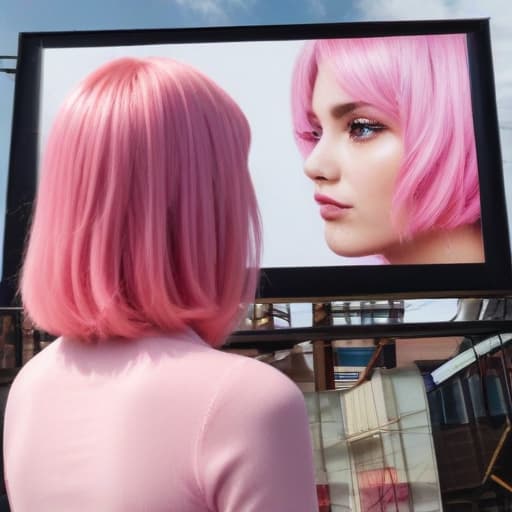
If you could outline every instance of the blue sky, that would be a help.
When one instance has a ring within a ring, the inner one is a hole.
[[[305,23],[385,19],[440,18],[491,16],[497,75],[498,103],[502,127],[509,127],[504,133],[510,137],[510,130],[512,114],[512,69],[508,63],[512,61],[512,38],[509,34],[512,23],[512,12],[508,0],[332,0],[90,0],[86,1],[54,0],[0,0],[0,55],[16,55],[18,33],[25,31],[44,31],[188,27],[201,26]],[[3,221],[14,86],[14,76],[0,73],[0,213],[0,234],[3,234]],[[512,147],[512,141],[504,141],[503,146]]]

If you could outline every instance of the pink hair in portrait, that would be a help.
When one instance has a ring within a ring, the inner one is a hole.
[[[338,85],[351,97],[371,105],[396,122],[401,129],[404,150],[402,162],[397,175],[392,201],[391,219],[405,241],[428,230],[449,230],[463,225],[478,223],[480,216],[479,184],[472,116],[466,37],[461,34],[447,35],[383,37],[371,37],[352,39],[318,40],[307,43],[299,57],[294,73],[292,102],[293,120],[297,143],[304,157],[308,156],[314,146],[314,141],[306,140],[299,134],[311,129],[310,113],[314,85],[320,64],[325,63],[336,78]]]
[[[110,338],[132,338],[148,332],[168,333],[190,327],[212,345],[219,345],[240,319],[241,303],[253,301],[257,280],[261,240],[259,214],[247,163],[251,135],[246,118],[233,100],[210,79],[189,66],[167,58],[124,58],[109,62],[88,76],[64,102],[51,130],[43,160],[33,222],[22,272],[21,289],[24,306],[36,325],[50,333],[88,341]]]

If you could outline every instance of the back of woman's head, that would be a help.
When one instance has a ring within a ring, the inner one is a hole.
[[[307,44],[298,59],[293,80],[292,110],[295,132],[300,133],[308,129],[312,95],[319,64],[324,61],[333,72],[341,88],[356,101],[370,103],[396,122],[402,130],[404,146],[404,157],[395,188],[392,217],[397,221],[406,218],[406,226],[401,225],[405,238],[430,229],[449,229],[478,221],[480,217],[479,185],[472,112],[466,37],[462,34],[320,40]],[[311,151],[311,144],[297,137],[297,143],[304,156]]]
[[[238,321],[241,303],[252,300],[256,284],[260,244],[260,227],[256,201],[247,165],[250,136],[249,125],[236,103],[215,83],[191,67],[169,59],[152,58],[146,59],[124,58],[108,63],[88,76],[66,100],[51,129],[42,165],[34,216],[22,274],[21,289],[24,306],[36,324],[51,333],[83,340],[136,337],[152,331],[168,333],[190,326],[212,344],[219,344]]]

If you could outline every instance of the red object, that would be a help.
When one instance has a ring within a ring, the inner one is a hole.
[[[317,484],[316,486],[318,501],[319,508],[319,512],[331,512],[330,496],[329,491],[329,486],[326,484]]]
[[[393,504],[398,505],[400,503],[407,502],[409,498],[409,487],[407,482],[398,482],[397,472],[395,468],[384,468],[380,469],[364,471],[358,472],[359,492],[362,512],[384,512],[389,510],[388,505]]]

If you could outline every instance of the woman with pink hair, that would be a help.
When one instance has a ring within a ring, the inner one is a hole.
[[[22,273],[21,288],[24,307],[37,326],[60,337],[23,367],[12,386],[6,410],[4,448],[6,482],[11,508],[17,512],[122,511],[310,512],[317,509],[310,432],[303,398],[297,387],[278,371],[258,361],[216,350],[242,318],[243,304],[253,301],[257,280],[260,249],[260,227],[257,205],[247,165],[250,137],[249,126],[241,110],[221,88],[193,68],[172,60],[123,58],[106,64],[86,78],[66,100],[53,125],[41,170],[35,212]]]
[[[326,242],[332,251],[343,256],[380,255],[386,262],[395,264],[456,263],[484,262],[484,255],[480,219],[479,183],[472,114],[466,38],[463,34],[318,40],[307,43],[297,61],[293,79],[292,110],[296,140],[305,160],[305,173],[315,184],[315,198],[325,223]]]

